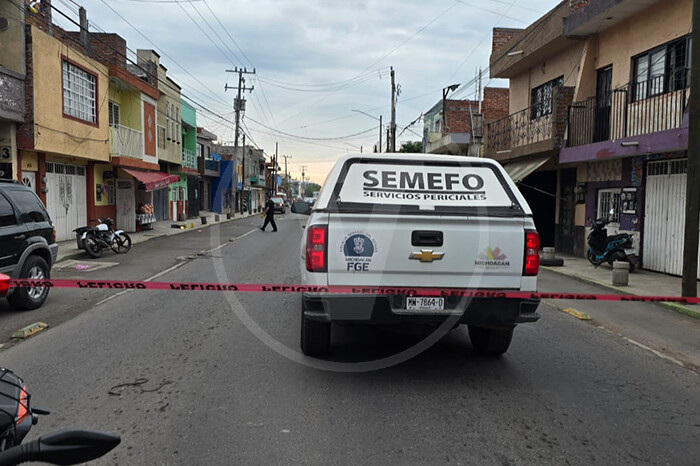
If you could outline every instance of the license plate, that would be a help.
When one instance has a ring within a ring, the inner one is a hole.
[[[444,310],[444,298],[438,297],[408,297],[406,303],[406,311],[440,311]]]
[[[636,249],[625,249],[624,251],[626,255],[636,255],[637,253]]]

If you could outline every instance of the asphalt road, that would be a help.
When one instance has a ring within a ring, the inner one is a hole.
[[[332,355],[324,363],[298,355],[300,296],[283,294],[159,292],[128,292],[96,306],[92,303],[108,296],[102,291],[86,297],[70,290],[52,290],[52,300],[81,309],[43,334],[0,352],[0,362],[25,378],[33,395],[32,402],[53,411],[32,430],[30,437],[52,430],[79,427],[120,433],[124,442],[98,464],[401,464],[435,463],[503,465],[530,464],[697,464],[700,453],[700,379],[696,373],[661,358],[613,334],[577,320],[546,305],[541,306],[542,320],[517,328],[510,351],[500,359],[483,359],[473,354],[465,329],[454,330],[428,350],[410,360],[381,370],[361,371],[361,362],[389,357],[415,345],[424,337],[349,326],[334,330]],[[207,255],[195,257],[157,279],[171,281],[237,281],[291,283],[298,281],[298,252],[302,219],[288,216],[279,221],[280,233],[252,231],[257,222],[234,222],[221,227],[221,239],[240,238]],[[221,245],[205,230],[190,234],[189,252],[176,249],[188,235],[149,241],[132,255],[134,261],[92,273],[94,277],[138,278],[184,262],[175,258]],[[157,246],[164,249],[160,260],[150,258]],[[312,367],[318,364],[332,366],[332,371]],[[147,378],[142,385],[115,386],[132,383]]]

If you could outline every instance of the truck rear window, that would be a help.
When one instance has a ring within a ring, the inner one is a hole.
[[[374,212],[378,209],[406,212],[446,212],[463,213],[470,210],[480,214],[521,213],[522,209],[500,171],[491,164],[482,163],[440,163],[407,161],[403,163],[394,161],[387,163],[380,160],[352,159],[346,163],[334,191],[330,206],[336,206],[338,210],[359,211],[370,209]]]

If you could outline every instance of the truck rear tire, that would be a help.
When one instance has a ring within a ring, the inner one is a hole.
[[[304,314],[304,306],[302,303],[301,322],[301,335],[300,344],[302,353],[308,356],[321,356],[327,354],[330,349],[331,323],[315,321],[307,318]]]
[[[490,357],[497,357],[505,353],[508,349],[512,340],[513,328],[504,330],[498,329],[493,329],[468,325],[470,339],[475,352],[480,355]]]

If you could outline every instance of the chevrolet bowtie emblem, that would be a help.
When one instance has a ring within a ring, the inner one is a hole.
[[[440,260],[444,257],[444,253],[439,253],[441,252],[436,253],[432,250],[422,250],[419,252],[414,252],[410,254],[409,259],[416,260],[420,260],[420,262],[426,262],[430,263],[436,260]]]

